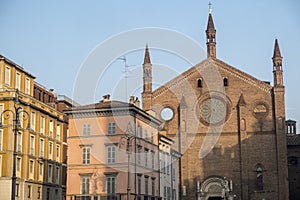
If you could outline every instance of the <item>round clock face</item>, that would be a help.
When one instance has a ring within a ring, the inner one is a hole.
[[[216,124],[224,122],[226,117],[227,111],[227,109],[226,102],[218,98],[212,98],[205,100],[200,106],[200,118],[205,122],[209,124]]]

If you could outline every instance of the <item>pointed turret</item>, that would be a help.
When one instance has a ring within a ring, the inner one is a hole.
[[[148,47],[148,43],[146,44],[145,55],[144,60],[144,64],[151,64],[150,56]]]
[[[274,84],[272,92],[273,104],[273,113],[275,125],[274,129],[276,132],[277,156],[277,163],[278,173],[278,199],[288,199],[288,193],[285,191],[288,191],[288,170],[286,166],[287,160],[286,136],[286,127],[284,123],[285,121],[285,88],[283,84],[282,58],[279,46],[278,40],[276,38],[274,48],[274,53],[272,58],[273,62],[273,70]]]
[[[273,61],[273,70],[274,82],[274,86],[282,86],[283,84],[283,80],[282,63],[282,58],[279,46],[278,41],[279,40],[275,39],[274,51],[272,59]]]
[[[213,17],[212,19],[211,8],[210,11],[208,18],[208,21],[206,33],[207,43],[206,41],[207,47],[207,57],[217,58],[216,57],[216,30],[214,26]]]
[[[152,67],[149,50],[148,45],[149,44],[146,44],[144,60],[143,67],[143,84],[142,101],[143,109],[146,110],[150,110],[151,108],[152,89]]]
[[[282,70],[282,59],[279,46],[278,41],[279,40],[275,39],[274,51],[273,58],[272,57],[273,62],[274,70]]]

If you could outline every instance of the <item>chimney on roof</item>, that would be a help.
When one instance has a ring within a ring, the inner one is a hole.
[[[107,102],[110,101],[110,94],[107,94],[103,96],[103,102]]]
[[[129,102],[130,104],[134,104],[134,96],[130,96]]]

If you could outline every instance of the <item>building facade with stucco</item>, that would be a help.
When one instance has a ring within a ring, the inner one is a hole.
[[[139,108],[139,100],[131,97],[130,103],[121,102],[110,99],[109,95],[105,95],[102,101],[94,104],[79,106],[71,110],[66,112],[69,118],[68,157],[67,200],[84,199],[94,200],[99,199],[115,200],[138,199],[142,200],[147,199],[155,200],[159,199],[160,193],[159,156],[158,133],[161,122],[146,112]]]

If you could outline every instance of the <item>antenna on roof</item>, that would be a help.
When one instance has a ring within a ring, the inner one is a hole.
[[[124,69],[123,73],[125,74],[124,78],[125,76],[125,100],[127,100],[127,80],[129,76],[129,71],[130,73],[129,67],[136,66],[134,65],[128,65],[127,62],[127,58],[124,56],[123,56],[116,59],[121,60],[124,62]]]

